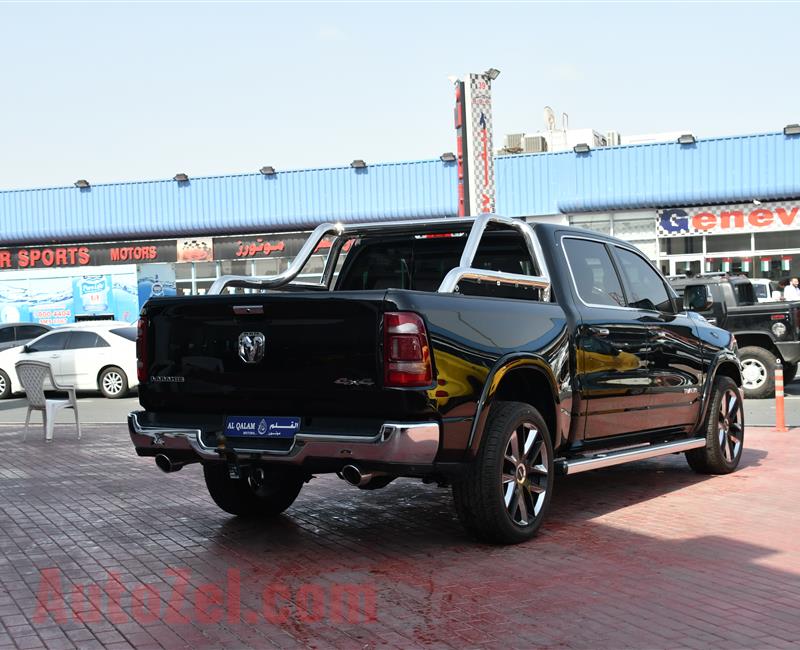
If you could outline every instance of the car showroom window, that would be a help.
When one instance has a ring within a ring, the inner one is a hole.
[[[629,294],[628,299],[628,306],[636,308],[668,312],[673,310],[669,294],[661,277],[650,264],[637,254],[625,248],[615,247]]]
[[[29,345],[29,351],[31,352],[54,351],[63,349],[69,337],[69,332],[58,332],[44,336],[34,343]]]
[[[587,304],[614,306],[626,306],[623,291],[617,274],[605,245],[601,242],[568,237],[563,239],[564,248],[576,288],[582,301]]]

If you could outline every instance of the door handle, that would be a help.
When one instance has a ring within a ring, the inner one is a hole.
[[[588,331],[592,334],[599,337],[604,337],[609,335],[611,331],[607,328],[595,327],[588,327]]]

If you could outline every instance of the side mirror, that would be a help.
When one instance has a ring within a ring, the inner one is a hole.
[[[28,345],[24,345],[22,349],[22,353],[29,353],[30,351],[30,349]]]

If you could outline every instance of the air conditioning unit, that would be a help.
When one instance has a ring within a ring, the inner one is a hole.
[[[621,143],[621,133],[614,131],[610,131],[606,133],[607,146],[619,146]]]
[[[504,139],[504,149],[510,152],[521,152],[523,149],[523,143],[524,133],[513,133],[511,134],[507,134]]]
[[[547,151],[547,142],[544,136],[535,135],[533,136],[524,136],[523,149],[524,153],[541,153]]]

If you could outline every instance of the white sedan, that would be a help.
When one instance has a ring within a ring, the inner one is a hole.
[[[9,398],[13,393],[22,391],[14,366],[17,361],[28,359],[47,362],[51,365],[55,379],[60,384],[75,386],[76,390],[98,390],[107,398],[123,398],[137,383],[135,342],[137,329],[126,323],[97,321],[59,327],[31,341],[25,347],[16,347],[0,352],[0,399]]]

